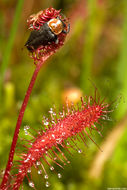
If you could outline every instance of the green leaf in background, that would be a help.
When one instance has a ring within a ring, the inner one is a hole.
[[[3,84],[4,76],[6,69],[8,66],[11,55],[12,50],[15,38],[15,37],[17,30],[19,22],[20,16],[21,14],[24,1],[25,0],[18,0],[17,3],[15,12],[12,25],[11,27],[10,34],[5,50],[3,57],[3,59],[0,70],[0,103],[2,99],[1,93]]]
[[[121,91],[122,96],[123,100],[119,106],[119,109],[117,113],[119,118],[121,118],[125,113],[126,111],[127,113],[127,1],[124,1],[124,16],[125,14],[124,18],[123,29],[122,41],[120,57],[118,64],[117,70],[118,84],[118,89],[119,93]]]

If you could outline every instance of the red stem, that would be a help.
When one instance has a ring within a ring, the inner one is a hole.
[[[17,142],[18,138],[19,132],[23,118],[25,110],[26,110],[26,107],[28,103],[29,98],[31,93],[37,77],[38,73],[40,70],[40,69],[44,62],[44,59],[42,62],[38,62],[38,65],[37,63],[36,68],[34,72],[28,88],[23,102],[21,107],[17,121],[17,122],[13,138],[11,147],[9,155],[8,161],[4,175],[0,188],[1,190],[5,190],[7,185],[7,182],[9,178],[9,174],[12,166],[13,164],[13,159],[14,155]]]

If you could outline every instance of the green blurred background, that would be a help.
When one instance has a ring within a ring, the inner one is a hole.
[[[70,18],[71,30],[66,40],[64,47],[48,60],[41,70],[38,77],[26,110],[24,117],[20,136],[24,138],[23,129],[23,125],[29,125],[34,128],[38,128],[44,115],[48,116],[48,111],[54,104],[58,109],[62,109],[62,105],[67,94],[70,94],[72,89],[77,93],[87,95],[94,95],[95,89],[93,83],[96,85],[101,97],[106,97],[106,102],[111,102],[115,101],[112,107],[114,111],[103,123],[103,138],[98,135],[96,131],[93,138],[103,151],[102,153],[93,143],[88,140],[89,148],[86,148],[83,143],[78,143],[82,150],[84,150],[85,156],[73,151],[73,156],[67,155],[72,164],[67,165],[64,170],[57,169],[62,174],[62,178],[58,179],[57,175],[49,171],[50,175],[49,181],[51,185],[48,189],[63,190],[84,190],[116,188],[127,188],[127,128],[126,130],[127,122],[127,67],[127,0],[44,0],[37,0],[39,1],[29,0],[25,1],[21,0],[0,0],[0,170],[4,169],[6,164],[19,110],[33,72],[35,67],[32,60],[28,55],[28,51],[25,49],[24,45],[29,35],[26,22],[27,18],[32,14],[51,6],[57,9],[62,9],[62,12]],[[33,170],[34,181],[37,185],[38,189],[46,189],[44,180]],[[24,185],[25,189],[30,189],[25,180]]]

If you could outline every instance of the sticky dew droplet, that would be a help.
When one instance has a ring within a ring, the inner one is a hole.
[[[28,131],[25,131],[25,135],[28,135]]]
[[[50,166],[50,170],[53,171],[54,169],[54,167],[52,166]]]
[[[30,127],[31,126],[24,126],[24,131],[28,130]]]
[[[33,188],[34,188],[34,183],[31,181],[29,181],[29,186]]]
[[[22,171],[23,170],[19,169],[19,173],[22,173]]]
[[[49,123],[48,121],[44,121],[44,125],[46,126],[50,124]]]
[[[64,132],[62,132],[62,136],[65,136],[67,134]]]
[[[32,157],[32,161],[35,161],[35,159],[36,158]]]
[[[38,173],[39,175],[42,174],[42,170],[38,170]]]
[[[26,171],[29,173],[31,173],[31,168],[30,168]]]
[[[53,108],[50,108],[49,113],[52,114],[53,112]]]
[[[60,144],[62,141],[61,137],[60,139],[59,137],[57,140],[56,138],[56,143]]]
[[[52,120],[52,124],[55,124],[55,122],[56,121]]]
[[[62,119],[64,116],[62,112],[59,113],[59,114]]]
[[[82,153],[82,150],[80,149],[79,148],[78,153]]]
[[[68,146],[71,144],[68,142],[65,144]]]
[[[47,174],[43,176],[45,177],[43,178],[48,179],[48,175]]]
[[[38,166],[41,164],[38,160],[36,163],[37,167]]]
[[[50,186],[50,183],[47,181],[46,180],[45,186],[48,187]]]
[[[56,116],[56,114],[57,113],[53,112],[53,115]]]
[[[58,178],[62,178],[62,176],[59,172],[58,174]]]
[[[53,133],[52,135],[53,139],[55,139],[55,135]]]

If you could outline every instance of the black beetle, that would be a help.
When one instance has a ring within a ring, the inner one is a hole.
[[[25,45],[30,52],[32,52],[38,48],[38,47],[42,45],[45,46],[53,42],[55,42],[57,44],[59,43],[58,39],[58,35],[62,32],[67,34],[70,30],[70,25],[68,24],[67,30],[65,30],[66,26],[66,24],[58,17],[56,18],[50,19],[50,20],[42,25],[39,30],[35,30],[31,31],[31,33],[26,43],[25,44]]]

